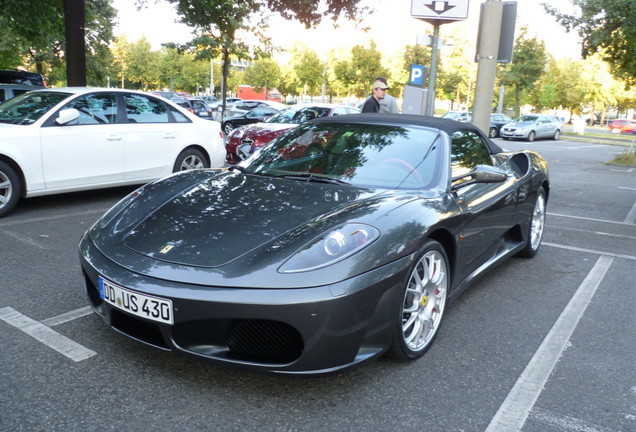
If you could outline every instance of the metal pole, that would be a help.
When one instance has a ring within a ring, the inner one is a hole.
[[[431,62],[429,76],[429,81],[425,114],[428,116],[434,116],[435,91],[436,83],[437,67],[438,45],[440,26],[438,21],[433,21],[434,32],[431,43],[432,43]]]
[[[480,52],[477,53],[478,59],[478,68],[473,107],[473,118],[472,123],[479,128],[486,134],[488,134],[490,121],[490,114],[492,110],[492,102],[496,75],[497,61],[503,11],[503,5],[500,1],[494,0],[487,0],[482,6],[482,25],[480,29]]]

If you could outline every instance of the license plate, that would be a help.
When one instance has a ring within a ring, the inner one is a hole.
[[[171,300],[142,294],[123,288],[98,276],[98,282],[99,294],[102,299],[116,308],[124,311],[130,314],[154,321],[172,325],[173,323],[173,309]]]

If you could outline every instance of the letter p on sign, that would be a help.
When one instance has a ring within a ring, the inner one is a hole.
[[[424,86],[425,73],[426,69],[424,65],[411,64],[410,68],[409,81],[409,85],[420,87]]]

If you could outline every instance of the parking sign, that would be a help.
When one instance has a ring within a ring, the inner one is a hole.
[[[411,64],[410,68],[409,81],[409,85],[420,87],[424,87],[424,83],[425,77],[426,67],[422,65]]]

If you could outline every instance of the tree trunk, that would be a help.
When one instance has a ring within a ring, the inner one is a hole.
[[[85,36],[85,17],[84,0],[64,0],[65,34],[65,42],[66,74],[68,86],[87,86],[86,71]]]

